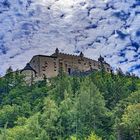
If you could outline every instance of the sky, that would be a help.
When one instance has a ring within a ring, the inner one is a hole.
[[[8,67],[11,66],[14,70],[18,69],[22,69],[30,60],[33,56],[38,54],[49,55],[53,53],[57,47],[62,52],[78,55],[82,51],[86,57],[92,58],[97,60],[101,54],[105,59],[114,69],[120,67],[124,72],[128,71],[140,76],[140,33],[140,0],[0,0],[0,75],[3,75]]]

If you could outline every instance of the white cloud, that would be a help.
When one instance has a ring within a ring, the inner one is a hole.
[[[0,22],[0,67],[0,73],[4,73],[7,68],[12,65],[14,69],[21,68],[30,60],[33,55],[40,54],[52,54],[56,47],[60,48],[63,51],[69,53],[74,53],[75,50],[84,51],[86,56],[97,59],[100,54],[106,57],[106,61],[110,63],[114,67],[120,66],[125,71],[129,69],[133,66],[140,62],[137,60],[134,62],[130,62],[131,60],[136,59],[135,55],[140,53],[138,46],[133,46],[132,48],[132,43],[135,42],[140,43],[140,37],[136,36],[136,32],[140,30],[139,25],[140,14],[135,15],[140,9],[138,6],[133,7],[135,1],[125,0],[127,1],[117,0],[59,0],[9,0],[11,5],[8,7],[1,7]],[[128,61],[120,64],[119,62],[125,60],[127,57]],[[139,69],[134,72],[139,74]],[[124,54],[121,57],[120,54]]]

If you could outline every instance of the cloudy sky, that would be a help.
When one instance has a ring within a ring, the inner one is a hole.
[[[31,59],[33,55],[40,54],[44,54],[48,55],[54,52],[55,48],[57,47],[63,52],[70,53],[78,55],[80,51],[84,52],[85,56],[95,59],[97,59],[100,54],[105,57],[105,60],[114,68],[121,67],[123,71],[129,71],[134,73],[140,75],[140,33],[140,0],[0,0],[0,74],[3,75],[6,69],[11,66],[15,69],[20,69],[24,67],[27,62]]]

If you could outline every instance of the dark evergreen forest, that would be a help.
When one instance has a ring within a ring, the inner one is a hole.
[[[49,80],[49,81],[45,79],[41,81],[35,83],[30,86],[26,84],[24,80],[24,76],[17,72],[13,73],[11,69],[8,69],[5,76],[0,78],[0,140],[140,140],[140,79],[134,76],[130,76],[129,74],[121,74],[123,73],[113,74],[105,73],[104,71],[98,72],[94,72],[86,76],[69,76],[62,73],[57,77]]]

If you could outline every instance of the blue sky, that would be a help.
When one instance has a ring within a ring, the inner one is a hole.
[[[105,57],[105,60],[114,68],[121,67],[123,71],[130,71],[140,76],[140,58],[139,60],[140,49],[139,45],[140,45],[140,0],[1,0],[0,3],[0,74],[4,74],[5,70],[10,66],[12,66],[14,70],[23,68],[27,62],[31,59],[33,55],[40,54],[44,54],[48,55],[54,52],[55,48],[57,47],[63,52],[75,54],[79,54],[80,50],[84,52],[85,56],[89,57],[93,59],[97,59],[100,54]]]

